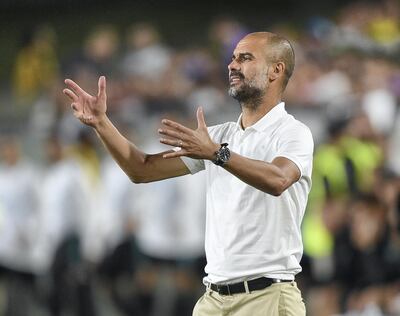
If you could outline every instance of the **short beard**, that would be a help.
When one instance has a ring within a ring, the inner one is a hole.
[[[237,100],[241,106],[249,109],[256,110],[260,106],[265,95],[266,91],[268,87],[268,68],[263,75],[262,82],[261,84],[257,84],[254,80],[247,81],[243,77],[243,86],[239,88],[234,87],[230,87],[228,92],[230,96]]]
[[[261,105],[262,101],[263,98],[265,94],[265,90],[263,90],[250,84],[249,84],[240,89],[236,89],[235,87],[231,87],[229,90],[229,95],[238,101],[242,107],[244,107],[255,110],[256,109]]]

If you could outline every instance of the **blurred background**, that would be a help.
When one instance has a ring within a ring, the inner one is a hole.
[[[205,183],[202,174],[145,185],[132,184],[105,152],[92,130],[83,126],[72,117],[68,101],[62,93],[64,78],[72,78],[90,92],[96,93],[98,75],[107,75],[109,115],[121,131],[148,153],[166,149],[158,143],[157,129],[161,118],[169,117],[194,127],[195,108],[202,104],[208,125],[237,119],[241,107],[227,95],[227,66],[237,41],[250,31],[268,30],[286,36],[293,44],[296,54],[296,68],[285,95],[286,109],[311,128],[315,142],[313,186],[303,224],[304,256],[302,261],[303,271],[297,276],[310,316],[341,315],[400,315],[400,110],[400,2],[396,0],[356,2],[346,0],[312,1],[279,0],[246,2],[240,4],[205,1],[194,3],[183,1],[2,0],[0,8],[0,315],[68,315],[103,316],[143,315],[188,316],[204,289],[201,282],[204,272]]]

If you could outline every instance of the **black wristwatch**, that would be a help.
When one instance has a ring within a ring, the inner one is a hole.
[[[222,166],[229,161],[230,157],[230,151],[228,147],[228,143],[222,143],[220,149],[215,152],[216,158],[213,160],[212,161],[213,163],[219,166]]]

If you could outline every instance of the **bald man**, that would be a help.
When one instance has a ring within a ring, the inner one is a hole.
[[[173,150],[151,155],[144,153],[120,134],[106,116],[106,82],[104,77],[99,78],[97,96],[91,96],[71,80],[67,79],[65,93],[71,100],[74,115],[85,124],[92,126],[112,156],[134,183],[151,182],[205,170],[207,181],[207,210],[205,247],[207,259],[204,295],[198,301],[193,312],[194,316],[228,315],[233,316],[289,315],[296,316],[305,315],[305,308],[301,295],[294,280],[297,273],[301,271],[302,244],[300,227],[311,185],[313,142],[312,136],[308,128],[286,112],[282,96],[294,68],[294,51],[289,42],[278,35],[266,32],[248,34],[236,46],[229,67],[229,94],[241,104],[242,112],[237,122],[229,122],[207,128],[201,107],[197,111],[198,128],[193,130],[171,120],[162,119],[163,127],[158,131],[162,135],[159,142],[172,146]]]

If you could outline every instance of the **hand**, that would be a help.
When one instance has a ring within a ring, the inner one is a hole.
[[[157,131],[161,134],[171,138],[160,138],[161,143],[182,148],[179,151],[165,154],[162,156],[165,158],[171,158],[185,156],[196,159],[204,159],[211,160],[215,159],[215,153],[220,147],[220,145],[213,142],[209,135],[205,121],[203,111],[200,106],[197,110],[197,116],[198,126],[196,130],[193,130],[173,121],[165,119],[161,122],[168,128],[162,128]]]
[[[90,126],[95,127],[100,123],[106,118],[106,108],[107,110],[106,101],[106,80],[104,76],[101,76],[98,81],[98,92],[97,96],[93,96],[89,94],[85,91],[76,83],[70,79],[66,79],[65,82],[68,88],[63,90],[63,93],[72,101],[71,106],[74,116],[76,117],[83,123]]]

